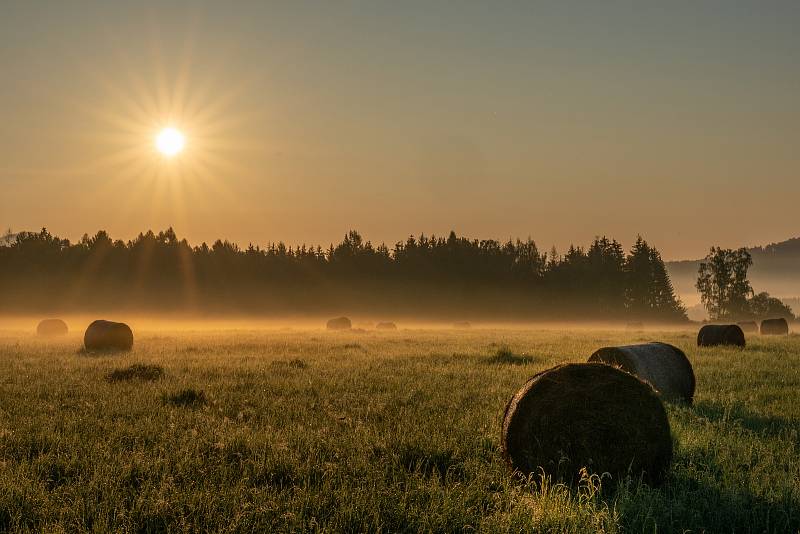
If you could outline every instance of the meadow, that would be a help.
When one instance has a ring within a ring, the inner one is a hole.
[[[696,330],[631,332],[593,329],[402,329],[398,330],[333,333],[317,330],[160,330],[135,328],[136,342],[131,353],[94,355],[82,352],[80,328],[57,340],[38,340],[31,331],[0,330],[0,530],[40,532],[294,531],[371,532],[553,531],[558,532],[783,532],[800,530],[800,335],[776,338],[749,337],[747,349],[695,347]],[[682,348],[693,363],[698,385],[694,406],[667,405],[676,454],[665,484],[655,489],[631,480],[612,492],[596,477],[587,478],[575,489],[547,481],[524,483],[511,476],[499,450],[501,417],[507,400],[532,374],[561,362],[584,361],[599,346],[664,340]]]

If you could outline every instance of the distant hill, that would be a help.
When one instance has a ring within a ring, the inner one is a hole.
[[[755,292],[767,291],[772,295],[780,298],[792,307],[796,314],[800,311],[797,306],[800,298],[800,236],[782,242],[749,249],[753,259],[753,265],[749,272],[749,278]],[[666,266],[676,291],[691,308],[699,299],[695,285],[699,265],[702,259],[666,262]]]

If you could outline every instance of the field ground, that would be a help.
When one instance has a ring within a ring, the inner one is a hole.
[[[694,331],[633,333],[590,330],[489,330],[474,329],[347,333],[296,331],[137,332],[136,346],[130,354],[97,356],[82,353],[80,333],[55,341],[42,341],[27,333],[0,331],[0,531],[70,532],[248,531],[527,531],[732,532],[799,531],[800,519],[800,338],[750,338],[748,349],[696,349]],[[692,360],[698,380],[695,407],[668,406],[676,453],[666,485],[655,489],[631,483],[611,494],[591,482],[574,491],[558,485],[526,486],[511,479],[499,451],[500,420],[506,400],[533,373],[564,361],[583,361],[599,346],[658,339],[681,346]],[[109,376],[136,363],[163,366],[163,376],[153,367]]]

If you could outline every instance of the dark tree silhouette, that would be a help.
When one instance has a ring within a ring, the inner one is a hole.
[[[636,318],[657,318],[669,320],[678,320],[686,317],[686,312],[684,307],[676,296],[662,259],[659,252],[651,246],[639,235],[625,261],[624,268],[626,278],[625,291],[626,307],[630,316]]]
[[[747,277],[747,272],[752,263],[751,254],[744,247],[737,250],[712,247],[706,259],[700,264],[696,286],[701,296],[701,300],[713,320],[732,320],[749,317],[749,305],[748,298],[754,293]]]
[[[241,312],[262,314],[360,312],[407,314],[429,317],[459,315],[498,318],[616,319],[634,316],[662,320],[687,320],[671,285],[659,253],[640,238],[627,257],[618,241],[597,237],[587,250],[572,245],[564,255],[541,253],[533,239],[510,241],[467,239],[452,232],[446,237],[412,236],[390,248],[383,244],[376,246],[354,231],[347,232],[342,242],[327,248],[268,243],[264,248],[251,244],[244,248],[224,240],[192,247],[170,228],[157,234],[149,231],[128,242],[112,239],[104,230],[73,244],[46,231],[17,234],[9,246],[0,246],[0,307],[7,311],[36,310],[87,310],[119,308],[159,311]]]

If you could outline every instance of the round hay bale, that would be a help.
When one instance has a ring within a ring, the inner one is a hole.
[[[610,473],[615,481],[627,475],[642,477],[651,484],[659,483],[670,465],[672,454],[672,442],[669,424],[663,404],[651,387],[634,376],[611,366],[593,363],[561,365],[533,376],[510,400],[504,414],[501,442],[504,457],[511,468],[523,476],[538,475],[543,471],[554,479],[575,483],[579,478],[579,471],[584,467],[597,474]]]
[[[588,362],[598,362],[621,368],[648,383],[666,400],[678,400],[692,403],[695,387],[695,378],[691,364],[684,353],[676,347],[665,343],[653,342],[649,343],[616,347],[605,347],[598,350],[589,358]]]
[[[758,324],[754,321],[741,321],[736,324],[741,328],[744,333],[759,333],[759,328]]]
[[[741,347],[745,347],[746,342],[744,333],[742,329],[739,325],[730,324],[724,325],[710,325],[705,325],[699,330],[697,338],[697,345],[706,347],[724,345],[731,345]]]
[[[380,322],[376,324],[375,328],[379,330],[397,330],[397,327],[395,323],[391,322]]]
[[[87,327],[84,337],[84,346],[87,351],[119,350],[124,351],[131,350],[133,343],[133,335],[131,329],[127,324],[102,320],[96,320]]]
[[[68,332],[67,324],[61,319],[46,319],[39,322],[37,326],[37,335],[43,337],[53,337],[66,335]]]
[[[352,328],[352,324],[349,318],[345,317],[337,317],[339,318],[334,318],[327,321],[326,326],[327,330],[348,330]]]
[[[789,335],[789,326],[787,320],[784,318],[777,318],[775,319],[766,319],[761,322],[761,327],[760,331],[761,335]]]
[[[455,322],[452,326],[456,329],[467,329],[471,328],[471,323],[467,321],[461,321],[459,322]]]

